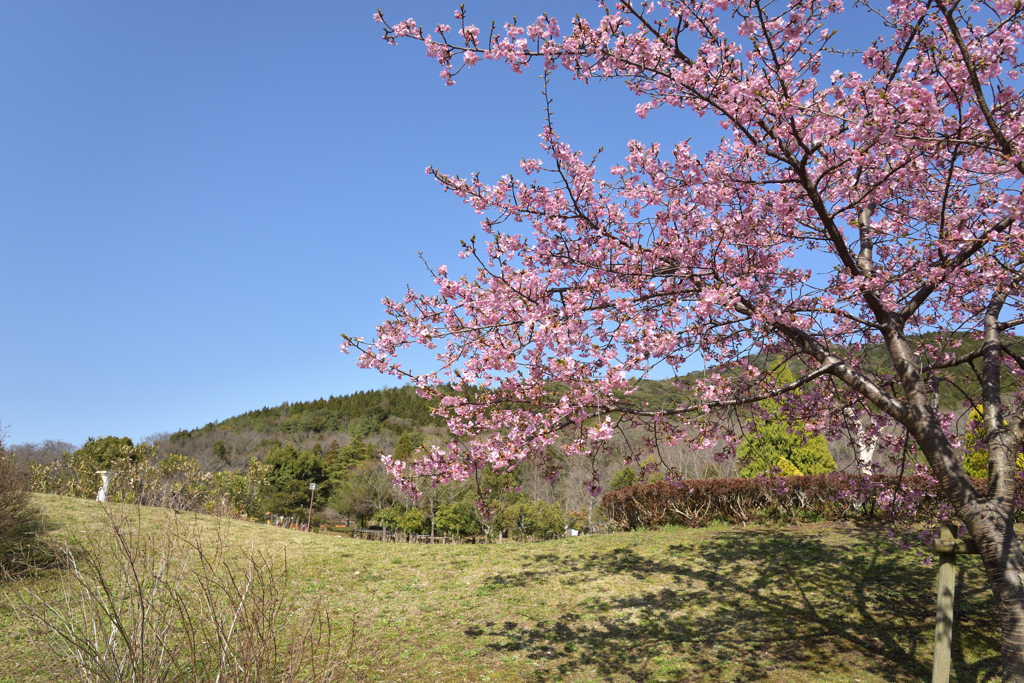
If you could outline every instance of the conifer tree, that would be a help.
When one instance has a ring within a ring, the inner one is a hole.
[[[964,466],[969,476],[977,478],[988,478],[988,465],[989,455],[987,443],[987,432],[985,428],[982,412],[979,406],[975,406],[970,413],[968,429],[964,437]],[[1015,468],[1018,472],[1024,470],[1024,453],[1018,453],[1016,457]]]
[[[819,435],[809,435],[802,425],[788,421],[782,414],[779,405],[772,399],[767,399],[758,404],[768,415],[767,419],[755,421],[755,431],[742,442],[737,451],[738,459],[745,464],[739,472],[742,477],[753,477],[770,471],[772,467],[778,467],[783,476],[827,473],[835,470],[835,462],[828,450],[826,439]],[[782,365],[776,372],[778,385],[793,383],[794,377],[787,365]]]
[[[405,461],[408,460],[413,453],[424,444],[424,438],[422,432],[407,432],[402,434],[397,443],[394,450],[394,458]]]
[[[325,454],[325,458],[328,466],[331,466],[340,453],[341,447],[336,439],[331,441]]]

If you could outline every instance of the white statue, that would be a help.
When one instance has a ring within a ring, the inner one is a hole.
[[[100,475],[102,480],[101,486],[97,494],[96,500],[99,502],[106,502],[108,489],[113,472],[109,471],[97,471],[96,473]]]

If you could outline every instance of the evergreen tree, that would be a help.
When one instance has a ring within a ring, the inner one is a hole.
[[[212,450],[213,456],[226,465],[230,465],[230,449],[223,440],[218,440],[213,445]]]
[[[339,481],[345,477],[347,472],[360,463],[372,459],[376,454],[377,449],[374,445],[365,443],[358,438],[351,443],[336,450],[336,454],[330,458],[329,470],[332,480]],[[332,445],[332,450],[336,443]]]
[[[738,459],[745,464],[738,473],[744,477],[753,477],[770,471],[772,467],[778,467],[784,476],[805,475],[825,473],[835,471],[835,462],[828,450],[827,442],[821,435],[808,435],[801,424],[789,422],[783,415],[776,401],[768,399],[759,404],[768,415],[767,419],[757,422],[753,433],[743,440],[737,450]],[[783,365],[777,372],[777,382],[782,385],[793,382],[794,378],[787,365]]]
[[[440,505],[434,517],[435,527],[437,532],[443,535],[459,536],[475,534],[480,532],[482,528],[477,518],[476,512],[472,504],[467,502]]]
[[[337,441],[338,440],[332,440],[325,454],[325,458],[328,466],[331,466],[340,453],[341,448]]]
[[[980,406],[975,406],[972,410],[969,417],[968,429],[964,437],[964,466],[969,476],[977,478],[988,478],[988,461],[989,455],[987,443],[987,431],[984,425],[984,417]],[[1015,468],[1018,472],[1024,470],[1024,453],[1018,453],[1016,457]]]
[[[263,463],[269,467],[267,498],[271,511],[283,513],[295,513],[307,508],[310,500],[309,483],[314,482],[318,483],[317,507],[321,509],[332,493],[328,475],[327,464],[322,452],[297,450],[291,443],[269,451]]]
[[[424,444],[424,435],[420,432],[405,432],[399,439],[395,447],[394,454],[394,458],[400,460],[407,461],[416,450]]]
[[[429,530],[429,524],[425,515],[419,509],[411,508],[402,514],[396,521],[396,528],[400,531],[407,534],[419,534]]]
[[[127,437],[120,437],[109,436],[101,438],[89,437],[86,443],[79,449],[74,454],[84,467],[100,470],[108,469],[114,462],[126,457],[133,462],[137,459],[138,455],[131,439]]]
[[[617,471],[612,478],[610,485],[611,490],[615,491],[635,485],[638,481],[638,477],[633,469],[628,466]]]

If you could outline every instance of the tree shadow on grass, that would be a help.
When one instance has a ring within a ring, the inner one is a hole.
[[[47,537],[47,533],[59,528],[55,521],[44,517],[38,510],[33,510],[33,514],[22,521],[8,538],[0,539],[0,585],[9,584],[15,580],[28,577],[64,566],[64,556],[53,541]]]
[[[557,679],[582,670],[595,672],[604,680],[713,680],[758,681],[781,680],[799,670],[812,680],[815,675],[869,672],[886,681],[917,681],[930,679],[935,607],[935,566],[922,566],[913,555],[894,548],[878,530],[850,529],[826,542],[812,534],[785,529],[726,531],[675,545],[618,547],[606,553],[567,558],[553,553],[538,555],[520,571],[494,575],[486,584],[494,590],[539,594],[554,576],[567,587],[585,582],[621,580],[623,588],[604,597],[588,597],[553,619],[529,624],[512,621],[468,629],[467,636],[485,639],[492,650],[533,660],[537,680]],[[977,558],[961,558],[954,643],[955,680],[976,683],[997,680],[999,673],[999,631],[994,604]]]

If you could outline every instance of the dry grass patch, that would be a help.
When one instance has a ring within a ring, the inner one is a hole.
[[[339,618],[339,610],[327,604],[323,591],[296,591],[288,565],[286,543],[271,549],[244,536],[253,529],[151,509],[99,505],[102,515],[87,511],[76,530],[66,527],[47,540],[58,563],[48,576],[36,581],[21,580],[7,595],[10,608],[28,644],[38,656],[37,668],[45,668],[52,678],[109,683],[162,683],[166,681],[216,681],[226,683],[364,681],[380,662],[381,644],[363,639],[359,612]]]
[[[886,542],[884,530],[833,525],[712,529],[669,529],[521,544],[438,546],[390,544],[295,532],[249,523],[197,517],[194,524],[240,547],[286,548],[291,577],[288,589],[299,596],[324,595],[327,608],[338,617],[360,613],[359,639],[387,653],[366,674],[371,680],[510,681],[756,681],[777,682],[920,681],[930,676],[936,570]],[[954,650],[956,680],[981,682],[998,677],[998,628],[991,598],[976,556],[960,559]],[[102,516],[95,502],[37,497],[49,515],[63,519],[62,533],[102,533]],[[0,664],[0,682],[39,670],[16,640],[0,645],[0,663],[13,657],[20,665]],[[148,509],[142,519],[158,528],[167,513]],[[53,580],[38,576],[37,587]]]

